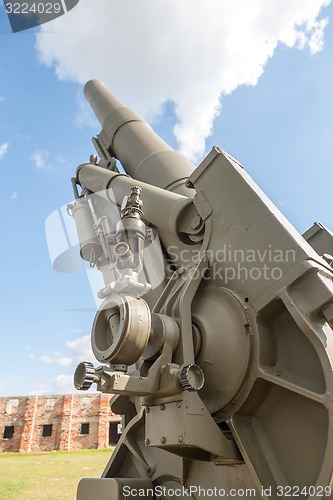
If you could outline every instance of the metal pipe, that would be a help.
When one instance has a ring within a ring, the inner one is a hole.
[[[193,197],[193,191],[185,187],[185,181],[191,174],[195,167],[187,158],[176,152],[157,135],[151,128],[137,113],[126,107],[106,88],[104,84],[96,80],[91,80],[84,86],[84,93],[102,127],[102,131],[99,138],[108,151],[119,160],[127,173],[133,178],[155,186],[182,194],[189,197]]]
[[[144,202],[144,209],[145,219],[162,230],[165,230],[183,240],[184,237],[181,230],[184,226],[187,218],[191,217],[197,213],[191,198],[186,197],[179,194],[170,192],[149,184],[135,180],[128,176],[91,164],[81,164],[77,170],[77,178],[82,186],[96,194],[100,194],[120,206],[124,197],[130,193],[131,188],[138,185],[142,190],[142,198]]]

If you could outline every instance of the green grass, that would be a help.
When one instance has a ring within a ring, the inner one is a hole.
[[[77,484],[82,477],[100,477],[111,455],[111,449],[105,450],[89,450],[70,452],[59,451],[40,453],[0,453],[0,500],[37,500],[41,499],[58,500],[75,500]]]

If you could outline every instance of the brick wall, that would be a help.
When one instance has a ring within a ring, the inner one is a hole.
[[[0,452],[19,451],[25,452],[36,451],[67,450],[75,450],[93,448],[106,448],[109,444],[109,434],[110,422],[120,422],[121,418],[111,412],[109,403],[110,396],[102,394],[76,394],[74,395],[38,396],[7,398],[0,398]]]

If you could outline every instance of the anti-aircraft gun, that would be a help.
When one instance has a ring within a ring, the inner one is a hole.
[[[95,382],[99,391],[112,395],[111,408],[117,414],[124,415],[124,430],[101,479],[81,479],[77,499],[172,498],[217,498],[221,496],[271,498],[294,496],[323,498],[331,496],[333,461],[333,267],[333,234],[318,222],[302,237],[262,192],[239,163],[220,148],[215,147],[197,168],[158,137],[145,121],[119,101],[99,81],[89,81],[85,87],[85,94],[103,129],[93,141],[100,159],[93,155],[89,163],[80,165],[72,182],[76,200],[70,207],[80,240],[81,257],[103,273],[104,285],[97,294],[103,301],[96,314],[91,333],[92,349],[99,365],[83,362],[76,368],[75,388],[85,390]]]

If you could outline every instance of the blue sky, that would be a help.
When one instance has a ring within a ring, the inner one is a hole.
[[[149,118],[157,132],[175,148],[180,148],[199,162],[213,145],[219,145],[239,160],[258,184],[299,231],[304,232],[316,219],[332,229],[333,97],[333,6],[329,4],[321,8],[319,0],[315,22],[330,18],[327,24],[309,26],[312,14],[305,13],[298,41],[293,40],[284,17],[279,24],[276,13],[263,10],[262,2],[258,0],[258,16],[252,23],[251,38],[258,36],[258,44],[249,55],[240,41],[237,47],[221,45],[221,58],[211,60],[210,41],[223,39],[225,32],[209,29],[198,39],[195,15],[183,30],[184,13],[180,11],[172,38],[157,39],[158,30],[143,34],[137,43],[148,50],[140,52],[140,75],[136,66],[134,35],[131,30],[134,19],[123,20],[122,26],[116,26],[118,12],[113,12],[116,34],[126,36],[127,43],[122,48],[110,42],[112,19],[108,20],[110,31],[103,25],[87,36],[87,46],[97,44],[94,51],[75,52],[82,42],[86,0],[81,0],[81,4],[61,19],[22,33],[12,34],[4,9],[0,4],[0,118],[1,226],[2,230],[1,261],[2,265],[1,322],[2,353],[0,395],[58,393],[71,390],[70,380],[77,363],[87,355],[88,337],[94,314],[95,302],[85,275],[56,273],[51,267],[44,229],[46,217],[72,199],[71,179],[78,164],[87,161],[92,151],[91,136],[99,132],[99,126],[84,107],[82,96],[82,82],[91,77],[103,78],[113,91]],[[254,56],[267,39],[259,37],[261,13],[266,24],[271,22],[270,32],[279,29],[278,35],[267,42],[267,49],[258,61]],[[184,43],[179,56],[174,53],[176,36],[184,36]],[[301,19],[302,2],[293,1],[295,20]],[[151,21],[157,20],[157,11],[151,11]],[[221,91],[224,95],[220,110],[218,106]],[[318,42],[319,30],[323,38],[322,48]],[[244,28],[240,25],[237,37],[241,38]],[[63,52],[61,42],[64,38],[67,46]],[[235,70],[232,54],[239,64]],[[234,19],[227,8],[226,18]],[[170,1],[168,9],[177,8]],[[170,10],[170,22],[175,20]]]

